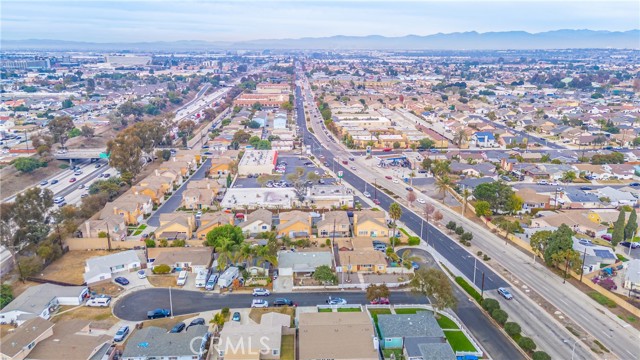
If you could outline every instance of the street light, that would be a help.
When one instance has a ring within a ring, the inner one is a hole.
[[[574,358],[575,350],[576,346],[579,341],[583,341],[587,339],[585,338],[581,338],[576,340],[575,340],[572,347],[572,352],[571,359],[573,360]],[[569,344],[571,341],[567,339],[566,339],[561,340],[565,343]]]

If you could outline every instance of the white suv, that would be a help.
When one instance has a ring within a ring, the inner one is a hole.
[[[253,291],[252,295],[255,297],[256,296],[268,296],[270,295],[270,291],[266,289],[262,288],[254,288]]]
[[[255,299],[252,301],[251,308],[265,308],[269,306],[268,303],[268,301],[261,299]]]

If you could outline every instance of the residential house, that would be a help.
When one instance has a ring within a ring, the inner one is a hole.
[[[494,182],[496,180],[494,179],[489,177],[486,177],[482,178],[466,178],[462,180],[461,180],[456,183],[462,191],[466,189],[472,191],[478,186],[481,184]]]
[[[167,247],[165,248],[147,248],[147,255],[148,267],[154,267],[163,264],[169,265],[173,269],[177,271],[182,270],[186,270],[196,274],[201,270],[208,270],[212,261],[212,248],[208,247]]]
[[[0,324],[7,324],[14,323],[20,326],[26,321],[33,318],[38,317],[48,320],[52,314],[62,305],[79,306],[88,292],[87,286],[62,286],[47,283],[29,287],[22,293],[15,298],[10,303],[0,310]]]
[[[217,195],[218,195],[220,186],[217,182],[209,179],[204,179],[202,180],[193,180],[188,183],[186,188],[182,194],[182,206],[188,209],[205,209],[209,208],[213,205]]]
[[[635,175],[635,164],[607,164],[603,165],[603,169],[611,174],[613,178],[622,179],[627,179],[625,180],[633,179]]]
[[[617,260],[616,254],[610,246],[603,246],[595,244],[588,240],[573,237],[573,249],[580,254],[584,261],[583,266],[587,274],[598,269],[606,265],[610,265],[616,262]]]
[[[431,339],[421,338],[407,338],[405,341],[405,346],[403,350],[404,358],[408,360],[454,360],[459,359],[454,352],[450,344],[446,342],[427,342]]]
[[[192,239],[195,228],[195,219],[193,214],[176,212],[174,213],[162,213],[159,218],[160,226],[155,231],[155,235],[156,239],[179,240],[187,240]]]
[[[53,323],[40,317],[35,317],[24,322],[23,326],[19,327],[12,332],[2,337],[2,341],[3,345],[0,350],[2,360],[21,360],[27,358],[33,348],[45,339],[53,335]]]
[[[112,336],[96,331],[92,331],[92,325],[89,320],[71,319],[56,322],[53,328],[53,334],[47,338],[43,339],[32,349],[27,358],[31,360],[70,359],[94,360],[98,359],[105,360],[110,360],[114,358],[115,354],[115,348],[112,344],[113,340]]]
[[[234,216],[232,213],[228,213],[224,211],[219,211],[217,212],[207,212],[201,215],[199,219],[199,226],[196,232],[196,238],[200,240],[206,240],[206,234],[215,228],[226,224],[230,225],[234,225]]]
[[[95,257],[86,260],[85,266],[84,279],[88,286],[94,285],[99,283],[111,281],[113,274],[124,272],[130,272],[140,269],[142,263],[136,250],[128,250],[107,255]]]
[[[640,259],[633,259],[628,263],[626,271],[624,275],[624,280],[623,287],[630,290],[635,289],[637,295],[637,291],[640,291]]]
[[[114,201],[106,204],[100,215],[100,219],[105,219],[113,215],[117,215],[123,219],[126,225],[137,225],[143,221],[145,215],[150,214],[153,209],[153,204],[152,200],[149,196],[134,194],[127,192]]]
[[[82,238],[96,238],[109,236],[112,241],[125,241],[127,234],[127,225],[122,217],[115,215],[104,216],[103,219],[92,220],[90,219],[85,221],[79,230],[82,234]]]
[[[311,236],[311,218],[309,213],[301,211],[296,210],[292,211],[279,213],[279,223],[276,228],[278,236],[287,236],[291,238],[303,238]]]
[[[338,256],[339,262],[336,268],[339,272],[343,272],[386,273],[387,269],[387,262],[385,254],[370,247],[367,249],[359,249],[351,251],[338,251]]]
[[[482,132],[477,132],[472,135],[471,140],[476,146],[481,147],[497,147],[496,140],[493,133],[484,131]]]
[[[351,235],[350,228],[350,221],[346,211],[330,211],[322,214],[322,219],[316,223],[317,233],[318,237],[348,237]]]
[[[617,220],[619,215],[619,211],[614,209],[591,209],[587,214],[588,219],[595,223],[600,224],[606,225],[612,227]],[[630,215],[630,212],[625,212],[625,222],[627,221]]]
[[[575,164],[574,167],[578,170],[579,174],[582,174],[593,177],[597,180],[604,180],[606,177],[607,179],[611,176],[605,170],[602,165],[582,164]]]
[[[239,322],[227,322],[220,333],[217,349],[219,358],[226,360],[243,360],[248,359],[271,360],[280,359],[282,342],[283,329],[289,328],[291,321],[291,316],[274,312],[270,312],[262,315],[259,324],[250,323],[242,324]],[[238,346],[238,344],[243,344],[243,346]]]
[[[227,174],[231,173],[232,165],[237,159],[237,154],[235,158],[230,156],[224,155],[219,156],[210,158],[211,166],[208,172],[210,178],[216,178],[224,176],[227,176]]]
[[[238,225],[242,230],[245,236],[254,236],[260,233],[265,232],[271,231],[273,219],[273,215],[270,210],[262,209],[257,210],[245,215],[245,220]]]
[[[430,311],[419,311],[414,314],[378,314],[378,326],[381,344],[384,349],[403,349],[405,339],[415,337],[432,339],[432,342],[442,342],[445,338],[444,332]],[[411,326],[406,325],[411,324]]]
[[[322,209],[328,209],[345,207],[352,208],[354,205],[354,194],[352,190],[342,185],[314,185],[307,188],[307,192],[305,198],[306,205],[313,208]]]
[[[354,224],[354,235],[360,237],[380,237],[384,238],[390,236],[390,232],[386,220],[385,212],[368,210],[364,210],[362,211],[354,212],[353,222]]]
[[[280,251],[278,254],[278,263],[279,273],[313,273],[317,267],[325,265],[326,266],[333,267],[333,258],[331,252],[304,252]]]
[[[336,360],[379,360],[378,341],[376,337],[373,323],[365,312],[306,312],[299,315],[299,326],[298,338],[299,360],[331,359]]]
[[[155,176],[164,177],[168,179],[173,186],[179,186],[183,184],[184,178],[188,173],[188,168],[180,166],[182,164],[169,161],[164,164],[174,165],[172,166],[162,165],[162,167],[155,170]]]
[[[463,174],[467,176],[479,177],[488,176],[495,176],[496,172],[495,165],[488,163],[472,164],[468,164],[456,162],[452,162],[450,165],[450,169],[452,173],[457,174]]]
[[[578,189],[574,187],[566,187],[563,191],[562,199],[557,200],[562,204],[568,205],[569,208],[596,208],[604,206],[596,194]]]
[[[132,334],[125,345],[120,359],[124,360],[157,359],[172,359],[179,360],[196,359],[200,358],[204,352],[207,341],[210,335],[208,326],[204,325],[195,325],[189,327],[188,331],[184,331],[177,333],[167,332],[166,329],[154,326],[149,326],[138,330]]]
[[[136,185],[132,186],[132,192],[137,195],[140,194],[145,195],[150,197],[155,204],[161,204],[164,200],[164,195],[169,192],[173,191],[173,184],[170,178],[162,176],[149,176],[141,181]]]
[[[529,211],[533,209],[546,209],[550,207],[550,196],[548,195],[538,194],[534,189],[530,188],[520,188],[516,193],[523,201],[522,211],[525,212]]]
[[[607,233],[608,227],[603,225],[592,222],[584,213],[576,211],[563,211],[559,212],[543,211],[538,213],[538,217],[532,218],[530,228],[541,228],[546,227],[557,228],[564,224],[568,225],[572,230],[592,237],[599,237]]]
[[[628,192],[623,191],[608,186],[597,190],[597,194],[602,198],[607,198],[612,206],[616,207],[622,205],[627,205],[634,206],[638,203],[638,199],[632,194]]]

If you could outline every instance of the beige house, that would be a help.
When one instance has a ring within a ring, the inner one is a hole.
[[[299,333],[298,338],[299,360],[331,359],[336,360],[379,360],[378,343],[374,329],[373,322],[365,312],[306,312],[299,315]]]
[[[123,218],[114,214],[106,216],[102,219],[92,220],[90,219],[85,221],[79,230],[82,234],[82,238],[97,238],[102,237],[107,234],[111,237],[111,240],[124,241],[127,235],[127,226]]]
[[[192,238],[193,232],[195,229],[195,219],[193,214],[185,213],[162,213],[159,218],[160,226],[155,231],[155,236],[157,239],[178,240],[188,240]]]
[[[371,248],[368,249],[360,249],[352,251],[339,251],[338,253],[343,272],[344,271],[358,272],[373,273],[371,272],[380,273],[386,273],[387,267],[387,263],[386,258],[383,252],[375,250]]]
[[[363,237],[389,237],[389,229],[387,225],[385,212],[380,211],[364,210],[362,211],[354,212],[354,236]]]
[[[2,337],[2,345],[0,352],[2,360],[21,360],[27,358],[34,347],[38,345],[42,341],[53,335],[53,323],[40,317],[35,317],[24,322],[20,327],[13,329],[13,331]]]
[[[316,223],[318,237],[331,237],[335,235],[335,237],[348,237],[351,235],[350,228],[350,221],[346,211],[330,211],[322,214],[322,220]]]
[[[292,211],[280,213],[279,218],[280,222],[276,230],[279,236],[288,236],[291,238],[298,238],[309,237],[311,234],[311,218],[309,213],[296,210]]]
[[[594,222],[589,219],[588,214],[581,211],[565,211],[556,213],[548,211],[543,213],[537,213],[542,216],[531,219],[531,228],[546,227],[559,227],[563,224],[567,225],[574,231],[593,237],[599,237],[607,233],[608,227]]]
[[[234,214],[222,211],[216,212],[208,212],[203,214],[200,218],[200,225],[196,232],[196,238],[200,240],[205,240],[207,233],[217,227],[228,224],[233,226],[234,222]]]
[[[271,231],[272,227],[273,218],[273,214],[269,210],[263,209],[259,209],[251,213],[245,215],[245,221],[238,225],[242,230],[245,236],[252,236],[264,232]]]
[[[135,193],[127,192],[114,201],[106,204],[100,215],[100,218],[105,219],[113,215],[121,217],[127,225],[135,225],[139,223],[144,219],[144,215],[151,213],[153,209],[153,203],[151,197]]]
[[[283,329],[288,329],[292,320],[289,315],[272,312],[263,314],[259,324],[234,322],[227,322],[220,334],[219,346],[217,346],[219,358],[227,360],[245,360],[249,359],[264,360],[271,360],[280,359],[282,341]],[[243,344],[243,346],[238,346],[238,344]]]
[[[193,273],[197,273],[201,270],[206,270],[209,268],[212,261],[212,248],[208,247],[193,247],[189,248],[181,247],[170,248],[172,247],[158,248],[148,248],[147,250],[148,266],[152,268],[161,264],[165,264],[175,269],[181,269],[190,271]]]

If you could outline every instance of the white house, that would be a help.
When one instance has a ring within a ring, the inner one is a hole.
[[[272,215],[271,211],[264,209],[259,209],[245,216],[245,221],[239,224],[239,227],[242,229],[243,233],[250,236],[265,232],[271,231],[273,215]]]
[[[613,206],[624,205],[631,205],[631,206],[635,205],[639,201],[629,192],[621,191],[617,189],[607,186],[608,187],[601,188],[597,191],[600,197],[604,197],[608,198]]]
[[[141,261],[134,249],[104,256],[96,257],[87,260],[86,263],[84,277],[85,282],[89,285],[110,280],[113,274],[121,272],[128,272],[139,269],[141,266]]]
[[[496,146],[495,137],[492,132],[476,132],[476,133],[472,135],[471,140],[479,147],[494,147]]]
[[[39,316],[45,319],[49,319],[52,313],[56,311],[60,305],[67,305],[76,306],[81,304],[88,291],[87,286],[63,286],[51,284],[42,284],[28,288],[0,311],[0,324],[16,323],[20,325],[29,319]]]

